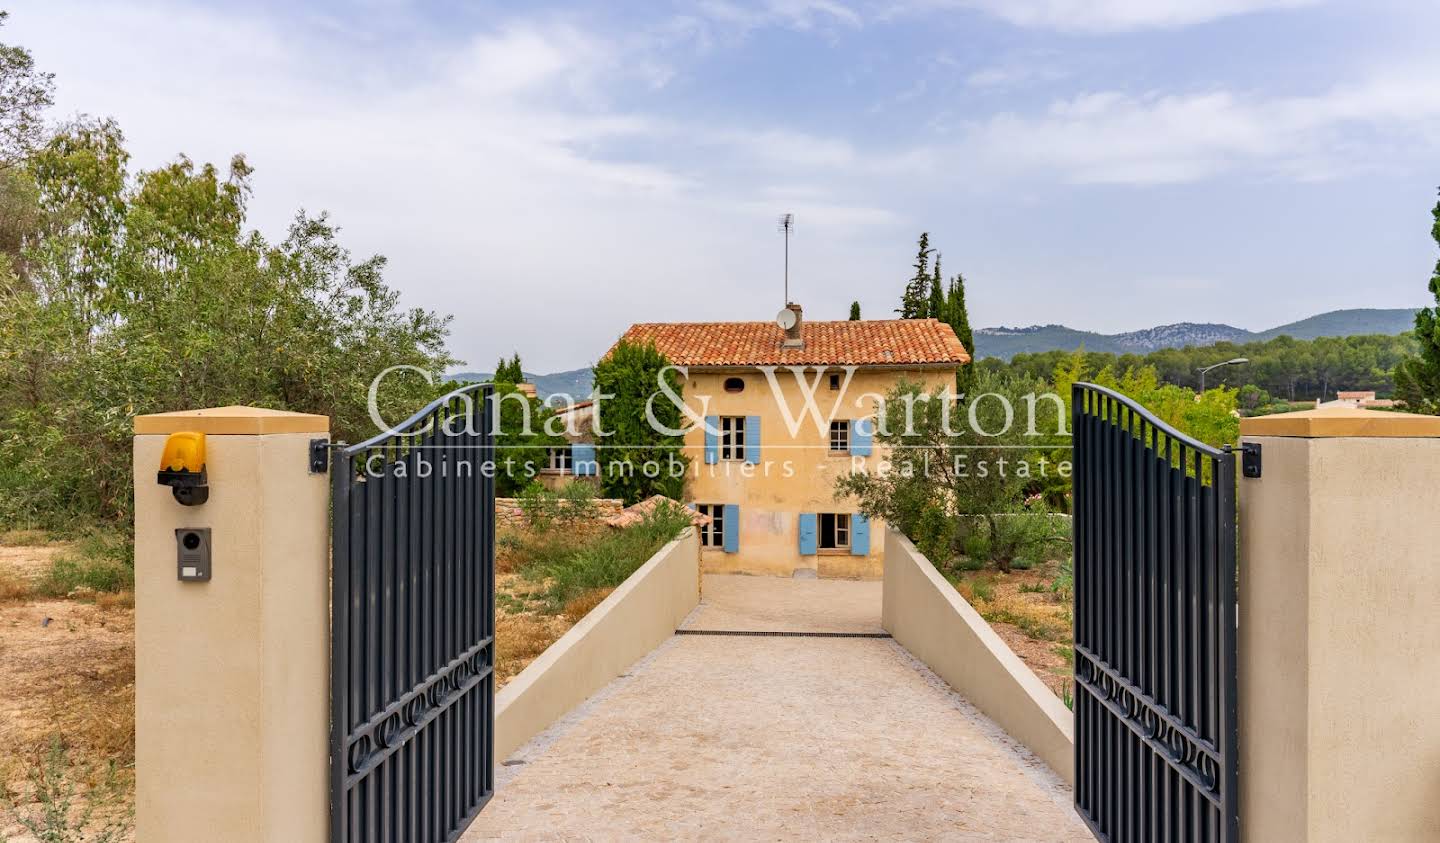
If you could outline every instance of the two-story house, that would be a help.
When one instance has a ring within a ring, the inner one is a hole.
[[[685,490],[689,502],[712,519],[702,530],[702,563],[707,571],[761,574],[871,577],[881,575],[885,527],[857,512],[854,501],[835,498],[835,479],[852,470],[876,470],[883,456],[874,445],[872,429],[878,400],[903,380],[953,391],[956,369],[971,359],[950,325],[933,319],[805,322],[799,306],[791,304],[794,326],[784,330],[777,322],[645,323],[631,325],[621,340],[653,343],[672,363],[689,371],[682,388],[686,406],[705,421],[686,434],[683,448],[692,461]]]

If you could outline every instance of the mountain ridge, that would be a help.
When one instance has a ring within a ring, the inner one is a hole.
[[[1326,312],[1262,331],[1252,331],[1221,323],[1176,323],[1114,334],[1104,334],[1056,324],[1021,327],[1002,326],[975,330],[976,358],[995,357],[1007,360],[1020,353],[1036,353],[1057,350],[1072,351],[1082,346],[1089,351],[1123,353],[1146,353],[1164,348],[1210,345],[1221,342],[1241,343],[1267,340],[1286,335],[1303,341],[1322,337],[1379,334],[1396,335],[1413,329],[1415,308],[1393,309],[1349,309]]]

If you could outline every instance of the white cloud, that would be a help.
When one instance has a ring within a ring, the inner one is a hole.
[[[747,30],[779,24],[798,29],[807,29],[830,23],[838,23],[850,26],[861,25],[861,16],[850,7],[835,0],[764,0],[758,3],[743,3],[732,0],[702,0],[696,4],[696,12],[702,17],[715,22]]]
[[[1312,5],[1319,0],[900,0],[895,9],[903,11],[917,11],[940,8],[971,8],[1002,19],[1019,26],[1094,33],[1182,27],[1245,14]]]
[[[1183,95],[1149,94],[1140,96],[1113,91],[1089,93],[1058,101],[1040,115],[1000,114],[972,125],[963,137],[962,154],[1011,173],[1041,169],[1078,183],[1187,183],[1225,172],[1250,169],[1275,176],[1303,180],[1318,180],[1386,164],[1373,153],[1389,144],[1433,143],[1440,124],[1440,67],[1426,67],[1377,75],[1362,83],[1336,87],[1314,96],[1268,96],[1219,91]],[[1369,139],[1364,145],[1353,142],[1357,133]]]

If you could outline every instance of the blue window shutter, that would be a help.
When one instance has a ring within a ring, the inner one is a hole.
[[[867,516],[856,512],[850,517],[851,527],[850,538],[851,554],[858,556],[868,556],[870,548],[870,526]]]
[[[598,474],[598,466],[596,460],[596,448],[594,444],[586,443],[574,443],[571,447],[573,473],[578,476],[593,476]]]
[[[798,523],[799,551],[801,555],[813,555],[817,554],[818,544],[817,515],[813,513],[800,513]]]
[[[737,553],[739,546],[739,507],[735,504],[725,504],[723,511],[723,548],[725,553]]]
[[[719,451],[719,416],[705,416],[704,445],[704,463],[709,464],[717,464]]]
[[[849,451],[851,455],[860,456],[869,456],[872,452],[872,431],[873,423],[868,419],[855,419],[850,422],[849,441]]]
[[[745,459],[747,463],[756,464],[760,463],[760,416],[747,416],[745,420]]]

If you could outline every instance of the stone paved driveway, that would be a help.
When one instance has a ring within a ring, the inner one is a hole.
[[[1092,840],[1071,809],[1069,791],[1048,768],[1007,736],[891,640],[868,638],[733,637],[688,635],[674,637],[570,715],[522,748],[501,768],[499,791],[462,840],[518,839],[983,840]],[[685,622],[688,629],[868,632],[879,630],[880,583],[706,576],[702,606]]]

